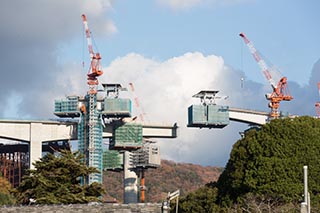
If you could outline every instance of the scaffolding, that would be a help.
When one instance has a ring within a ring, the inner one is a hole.
[[[103,169],[105,170],[114,171],[118,172],[123,170],[123,153],[119,153],[118,151],[114,150],[105,150],[103,153]]]
[[[54,114],[59,117],[79,117],[80,115],[79,104],[80,106],[79,97],[80,96],[67,96],[65,100],[55,100],[54,105]]]
[[[13,187],[18,187],[22,180],[22,176],[26,173],[26,171],[29,167],[29,159],[28,144],[17,144],[19,145],[13,144],[15,145],[1,145],[0,154],[0,172],[4,178],[8,180],[8,182],[10,182]]]
[[[145,168],[143,169],[150,168],[156,168],[160,167],[161,162],[160,155],[160,148],[158,145],[152,144],[145,144],[142,148],[131,152],[130,155],[130,162],[131,168]]]
[[[83,114],[78,125],[78,148],[80,152],[84,155],[84,160],[85,164],[91,167],[98,169],[101,173],[95,173],[91,174],[83,180],[83,184],[90,184],[94,182],[102,183],[102,134],[103,130],[101,114],[96,107],[96,94],[91,94],[86,96],[86,108],[90,109],[89,113]]]
[[[88,93],[85,97],[75,96],[68,96],[63,100],[55,100],[55,115],[59,117],[79,117],[78,130],[78,148],[84,157],[84,164],[88,166],[96,168],[100,173],[95,173],[81,179],[82,184],[90,184],[94,182],[102,183],[102,171],[109,164],[102,160],[107,156],[107,152],[103,153],[102,147],[103,137],[103,131],[104,119],[108,119],[111,124],[114,121],[119,121],[123,118],[131,116],[132,105],[130,99],[119,98],[119,91],[127,91],[119,84],[103,84],[104,90],[106,94],[104,98],[97,98],[97,93]],[[115,149],[138,148],[142,147],[142,126],[134,124],[124,124],[121,122],[114,122],[118,125],[112,126],[114,135],[111,141],[116,142],[112,145]],[[100,90],[96,92],[101,92]]]
[[[106,97],[104,101],[104,107],[103,114],[107,117],[129,117],[131,116],[132,106],[131,101],[130,99],[116,98],[110,98]]]
[[[115,127],[113,137],[110,143],[109,149],[113,149],[117,150],[121,149],[122,150],[127,150],[138,149],[142,147],[143,145],[142,125],[141,124],[131,123],[125,123],[123,124]]]

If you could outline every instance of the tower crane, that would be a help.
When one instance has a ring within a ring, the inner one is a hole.
[[[283,101],[289,101],[293,99],[293,98],[289,93],[288,87],[287,84],[287,78],[283,76],[279,78],[281,79],[276,81],[274,75],[277,74],[280,76],[280,72],[274,69],[273,70],[273,74],[271,74],[270,69],[260,55],[253,45],[249,40],[244,33],[239,33],[240,37],[242,37],[245,43],[248,47],[251,53],[258,64],[264,76],[270,84],[272,88],[272,93],[266,95],[266,99],[270,101],[268,106],[271,108],[271,112],[270,112],[269,116],[271,119],[278,118],[280,115],[279,110],[280,102]]]
[[[97,97],[98,77],[102,75],[103,73],[100,62],[101,58],[100,53],[94,52],[89,28],[87,20],[86,15],[82,14],[82,19],[85,31],[88,47],[90,58],[90,66],[87,75],[87,83],[89,88],[86,97],[85,105],[82,105],[80,109],[83,116],[82,121],[83,135],[79,138],[82,138],[83,146],[82,150],[85,157],[85,162],[88,166],[93,167],[100,169],[102,168],[101,162],[96,160],[101,156],[102,151],[100,138],[102,137],[101,122],[99,118],[100,115],[97,110]],[[91,174],[84,179],[84,184],[88,183],[90,184],[96,181],[101,182],[101,174]],[[100,137],[96,134],[101,134]]]
[[[88,24],[87,20],[86,15],[82,14],[82,18],[85,30],[88,46],[89,53],[91,60],[90,65],[87,76],[87,83],[89,86],[89,94],[95,94],[97,93],[97,89],[98,81],[97,77],[101,76],[103,73],[100,62],[101,58],[100,53],[95,53],[93,50],[92,41]]]
[[[319,101],[318,102],[317,101],[315,105],[317,117],[320,118],[320,101]],[[318,88],[319,98],[320,96],[320,82],[318,82]]]
[[[140,121],[142,122],[146,121],[144,119],[144,114],[145,114],[141,106],[140,105],[139,99],[136,95],[135,92],[135,88],[132,82],[129,83],[129,84],[131,92],[133,93],[134,97],[134,101],[136,108],[140,111],[139,114],[140,112],[139,117]]]

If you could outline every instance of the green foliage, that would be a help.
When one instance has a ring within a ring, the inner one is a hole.
[[[80,177],[84,177],[92,173],[100,172],[94,168],[85,166],[82,162],[83,157],[79,152],[73,153],[64,149],[58,157],[51,154],[46,155],[34,164],[36,170],[29,170],[29,175],[23,177],[23,180],[17,190],[17,199],[23,204],[27,204],[30,202],[30,198],[35,199],[37,204],[60,204],[81,203],[85,203],[93,201],[99,201],[99,197],[104,191],[101,184],[96,183],[86,186],[87,185],[82,186],[80,183]]]
[[[303,189],[303,166],[307,165],[309,169],[309,190],[311,194],[311,200],[315,202],[320,202],[320,185],[317,183],[320,178],[320,120],[305,116],[292,119],[280,119],[274,120],[264,126],[258,131],[254,130],[247,132],[244,138],[240,140],[234,145],[228,162],[225,169],[218,180],[217,186],[219,190],[218,198],[220,203],[224,205],[230,205],[236,202],[249,193],[252,193],[258,196],[266,196],[270,202],[285,203],[297,203],[302,199]]]
[[[190,193],[179,201],[179,212],[201,213],[202,212],[208,213],[212,212],[216,212],[219,208],[219,206],[215,204],[216,200],[218,194],[217,189],[209,186],[203,186],[205,187],[201,187],[195,191]],[[172,212],[175,212],[175,202],[172,202],[171,205]]]
[[[5,178],[0,176],[0,205],[11,205],[15,203],[15,200],[11,193],[12,191],[13,190],[11,185]]]

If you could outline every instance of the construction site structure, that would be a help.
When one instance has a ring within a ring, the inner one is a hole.
[[[94,52],[92,44],[91,35],[88,25],[87,18],[83,13],[82,18],[88,45],[88,49],[90,57],[90,64],[87,76],[88,91],[85,97],[85,103],[80,107],[81,115],[81,119],[78,128],[79,148],[80,152],[84,154],[84,161],[88,166],[97,168],[100,171],[102,171],[102,118],[100,110],[97,105],[97,95],[98,77],[102,75],[103,73],[100,62],[101,58],[100,53]],[[90,174],[82,180],[84,184],[90,184],[94,182],[102,182],[102,173],[93,173],[95,174]]]
[[[220,91],[212,90],[203,90],[198,93],[192,96],[192,97],[196,98],[200,98],[200,104],[196,104],[192,105],[188,108],[188,127],[209,128],[223,128],[229,124],[229,106],[216,105],[216,99],[224,98],[216,95]]]
[[[271,108],[271,113],[270,111],[269,117],[270,119],[279,118],[280,114],[279,109],[281,100],[282,101],[291,101],[293,98],[290,94],[288,89],[287,78],[282,76],[278,70],[273,66],[272,67],[267,65],[265,61],[255,48],[248,38],[246,36],[244,33],[239,33],[240,37],[242,37],[245,43],[248,47],[255,60],[259,66],[264,76],[270,84],[272,88],[272,93],[268,94],[266,94],[266,99],[270,101],[268,106]]]
[[[110,139],[111,149],[115,147],[120,150],[124,147],[140,147],[142,144],[142,125],[126,124],[120,120],[131,115],[131,101],[127,99],[123,99],[119,98],[119,94],[115,95],[122,86],[119,84],[101,84],[104,86],[104,90],[98,92],[105,92],[107,95],[103,97],[98,97],[97,93],[92,96],[89,94],[83,97],[75,96],[67,96],[66,99],[59,100],[55,100],[55,115],[62,118],[79,118],[79,121],[77,129],[78,137],[78,148],[81,153],[84,154],[84,160],[86,165],[97,168],[100,172],[91,175],[82,180],[82,184],[90,184],[94,182],[102,183],[103,156],[107,154],[103,152],[103,134],[106,123],[105,119],[113,120],[110,124],[114,135]],[[138,135],[133,131],[129,131],[133,129],[134,130],[138,129],[140,134]]]
[[[136,110],[137,108],[138,114],[137,112],[138,116],[138,119],[142,122],[146,121],[145,120],[145,113],[141,105],[138,97],[135,92],[135,88],[133,83],[131,82],[130,81],[129,86],[130,90],[133,96],[134,103],[135,105]]]
[[[26,142],[15,141],[11,140],[6,140],[2,143],[0,143],[0,174],[10,182],[13,187],[17,187],[21,182],[23,177],[28,169],[30,169],[30,164],[34,162],[30,162],[31,157],[30,156],[30,152],[32,152],[32,148],[30,148],[30,144]],[[42,143],[42,153],[54,153],[62,149],[70,149],[68,141],[48,141]]]
[[[315,106],[316,110],[316,114],[319,119],[320,117],[320,101],[316,102]],[[318,92],[320,98],[320,82],[318,82]]]
[[[139,182],[138,185],[140,190],[138,191],[140,192],[138,197],[140,198],[140,202],[143,203],[145,202],[145,194],[146,190],[145,181],[145,171],[149,169],[154,169],[160,167],[161,162],[160,157],[160,148],[154,141],[144,140],[144,144],[143,148],[133,151],[130,154],[130,161],[129,161],[131,169],[136,173],[139,178]]]
[[[13,187],[17,187],[20,183],[22,179],[22,176],[26,173],[26,169],[28,169],[29,165],[29,155],[28,146],[29,145],[20,143],[18,144],[0,144],[1,149],[0,150],[0,172],[2,176],[10,182]]]
[[[93,51],[92,43],[87,21],[86,16],[82,14],[82,18],[85,29],[91,63],[87,76],[87,82],[89,89],[87,93],[84,97],[76,96],[69,96],[62,100],[55,100],[55,115],[62,118],[79,118],[78,131],[78,149],[85,156],[84,163],[89,166],[97,168],[100,173],[92,174],[82,179],[82,184],[90,184],[94,182],[102,183],[102,175],[104,170],[111,171],[124,171],[124,203],[138,203],[138,175],[140,178],[140,197],[142,202],[144,202],[144,170],[148,168],[156,168],[160,166],[160,150],[158,146],[147,143],[144,137],[154,137],[169,138],[176,137],[176,133],[177,125],[170,126],[145,125],[142,119],[140,123],[136,121],[137,116],[132,118],[132,104],[130,99],[124,98],[120,98],[120,92],[128,90],[117,83],[102,84],[103,89],[97,89],[98,83],[98,77],[103,74],[100,64],[101,56]],[[109,146],[108,150],[104,150],[103,143],[104,138],[109,138]],[[106,95],[101,98],[101,94]]]
[[[103,151],[102,152],[104,118],[114,117],[119,118],[131,115],[131,104],[130,100],[118,100],[119,92],[122,88],[120,84],[103,84],[104,89],[102,92],[107,93],[107,96],[99,99],[97,95],[99,82],[97,78],[103,74],[101,63],[101,58],[100,53],[94,51],[92,44],[91,34],[88,26],[87,17],[83,14],[82,19],[85,31],[90,59],[90,64],[87,76],[87,81],[88,89],[87,93],[84,97],[74,96],[70,96],[65,100],[55,100],[55,115],[62,117],[80,117],[78,128],[78,148],[81,153],[84,154],[84,163],[89,166],[97,168],[100,173],[91,174],[81,180],[83,184],[90,184],[94,182],[102,183],[102,175],[103,167],[102,163]]]

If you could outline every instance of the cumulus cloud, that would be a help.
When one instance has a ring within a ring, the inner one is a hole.
[[[271,87],[267,82],[263,85],[255,82],[246,80],[242,83],[241,78],[247,78],[243,72],[234,69],[226,64],[222,57],[214,55],[204,55],[199,52],[190,52],[183,55],[174,57],[164,61],[159,61],[145,57],[136,53],[131,53],[123,57],[118,58],[105,68],[105,75],[101,76],[100,82],[106,82],[120,83],[124,86],[128,86],[129,81],[135,84],[135,95],[137,96],[145,114],[145,120],[155,123],[160,123],[172,124],[177,121],[179,127],[177,139],[158,140],[162,151],[162,157],[176,161],[198,163],[204,165],[215,165],[224,166],[229,157],[232,146],[240,137],[239,133],[248,128],[247,124],[232,123],[223,129],[199,129],[186,127],[188,118],[187,109],[191,104],[199,104],[199,100],[192,98],[192,96],[201,90],[219,90],[221,96],[229,96],[228,100],[220,100],[218,104],[269,112],[267,100],[265,98],[265,94],[271,91]],[[289,82],[291,92],[295,99],[289,103],[281,103],[281,109],[294,114],[305,115],[314,115],[314,106],[313,101],[315,94],[309,91],[307,87],[302,87],[294,82]],[[318,75],[319,71],[319,67],[317,62],[313,71],[313,75]]]
[[[104,69],[105,73],[99,80],[103,83],[121,83],[126,87],[130,81],[135,85],[136,93],[145,114],[145,120],[156,123],[163,123],[172,124],[177,121],[179,127],[177,139],[159,140],[163,157],[174,160],[209,165],[217,165],[224,166],[232,146],[239,137],[238,133],[248,127],[243,124],[233,123],[221,130],[213,129],[199,129],[187,128],[187,108],[192,104],[199,104],[198,100],[191,97],[200,90],[209,89],[220,90],[220,94],[230,98],[217,103],[230,106],[268,111],[267,102],[264,97],[265,93],[270,92],[270,86],[261,84],[248,80],[242,82],[241,78],[247,79],[244,73],[229,66],[222,57],[215,55],[204,55],[199,52],[189,52],[163,61],[159,61],[136,53],[129,53],[112,61],[110,65]],[[0,115],[19,118],[47,118],[52,117],[54,99],[62,98],[66,95],[83,94],[87,91],[85,74],[87,70],[83,70],[79,64],[66,60],[59,60],[59,47],[79,36],[82,23],[79,14],[86,13],[97,27],[90,25],[91,29],[98,34],[108,35],[118,31],[113,22],[104,16],[104,11],[112,10],[112,1],[95,1],[88,5],[83,1],[76,0],[44,2],[40,0],[24,2],[14,0],[3,2],[0,9],[0,21],[1,25],[0,42],[0,60],[2,76],[0,80],[1,94]],[[293,82],[289,82],[291,92],[294,97],[293,101],[281,105],[284,109],[296,114],[314,114],[314,104],[318,99],[316,84],[320,77],[320,62],[317,62],[313,69],[309,84],[303,87]],[[195,1],[171,1],[177,6],[192,7],[205,2],[200,0]]]
[[[58,63],[59,48],[64,44],[69,42],[77,36],[81,35],[82,24],[80,15],[84,13],[88,15],[91,21],[100,20],[94,23],[99,26],[95,32],[104,35],[108,35],[118,31],[113,23],[104,16],[104,12],[112,9],[112,0],[84,1],[71,0],[69,1],[50,1],[50,2],[38,0],[28,1],[21,1],[14,0],[2,2],[0,9],[0,23],[1,27],[0,32],[0,60],[2,76],[0,83],[1,90],[0,99],[4,101],[0,108],[0,115],[4,116],[9,112],[4,109],[24,105],[19,110],[19,117],[39,116],[44,117],[50,116],[47,106],[43,105],[49,97],[52,98],[51,93],[56,90],[62,92],[56,81],[61,76],[65,76],[68,71],[68,67]],[[33,106],[43,106],[43,107],[37,109]],[[9,97],[10,94],[15,94],[15,96]],[[18,100],[11,97],[19,97]],[[16,104],[12,103],[16,100]]]
[[[140,104],[143,108],[145,120],[153,123],[172,124],[178,122],[178,139],[158,140],[161,147],[163,158],[171,159],[177,161],[190,162],[208,165],[219,165],[223,166],[228,157],[232,144],[240,137],[239,132],[248,127],[246,125],[232,124],[222,130],[216,129],[195,129],[186,127],[188,119],[187,108],[193,104],[200,104],[200,101],[191,97],[201,90],[220,90],[221,96],[229,96],[229,99],[221,101],[220,104],[248,108],[263,108],[265,103],[263,105],[264,90],[263,86],[250,81],[246,82],[245,86],[241,88],[241,78],[244,74],[226,65],[222,57],[214,55],[210,55],[206,56],[199,52],[190,52],[183,55],[171,58],[165,61],[159,61],[148,58],[136,53],[132,53],[113,61],[105,70],[105,75],[101,76],[100,81],[105,81],[117,83],[127,86],[131,81],[135,86],[135,94],[139,99]],[[256,96],[255,100],[250,96]]]

